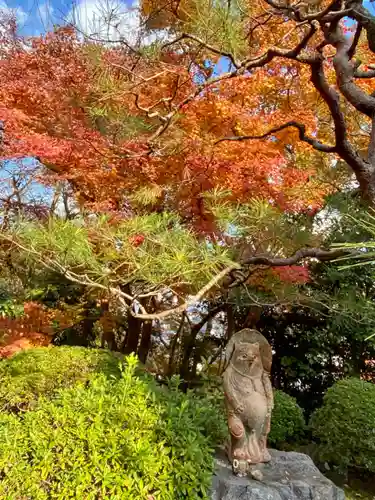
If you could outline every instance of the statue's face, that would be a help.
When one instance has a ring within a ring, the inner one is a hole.
[[[249,344],[251,343],[241,343],[235,345],[235,350],[233,356],[233,361],[237,364],[244,366],[251,366],[255,360],[260,354],[259,347],[259,343]]]

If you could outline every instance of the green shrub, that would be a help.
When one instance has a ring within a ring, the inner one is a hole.
[[[268,437],[268,446],[282,449],[289,448],[293,445],[299,444],[305,434],[306,426],[303,411],[294,398],[283,392],[276,390],[274,394],[275,407],[272,413],[271,431]],[[207,414],[211,414],[210,430],[217,436],[217,440],[222,442],[229,437],[226,412],[224,401],[224,395],[221,383],[213,383],[212,380],[207,380],[203,387],[194,393],[201,396],[202,405],[207,408],[202,416],[205,419]]]
[[[288,445],[298,443],[303,436],[305,429],[305,422],[303,412],[297,403],[295,399],[282,391],[276,390],[274,393],[274,399],[275,405],[272,413],[271,430],[268,439],[269,446],[281,449],[288,447]]]
[[[320,461],[326,461],[334,465],[344,473],[349,467],[358,467],[372,473],[375,473],[375,384],[350,377],[338,382],[328,390],[324,398],[323,405],[313,413],[310,422],[313,437],[318,443],[318,453]]]
[[[194,428],[211,440],[214,445],[223,443],[228,435],[228,431],[223,392],[214,390],[210,388],[206,391],[202,387],[202,390],[189,390],[186,395],[178,389],[180,381],[179,377],[174,376],[169,385],[169,392],[164,392],[165,404],[169,405],[168,414],[173,415],[179,407],[185,404],[184,401],[188,400],[191,414],[194,415]],[[185,425],[183,419],[179,418],[178,423],[183,435]],[[177,420],[174,424],[177,425]]]
[[[63,387],[69,387],[79,382],[85,382],[95,373],[103,373],[109,376],[114,375],[119,376],[119,358],[108,351],[89,349],[81,347],[49,347],[31,349],[20,352],[8,359],[0,361],[0,410],[14,409],[16,408],[23,409],[27,407],[41,395],[50,395],[56,390]]]
[[[171,388],[160,389],[152,379],[144,375],[135,375],[136,362],[135,357],[128,357],[119,378],[109,378],[101,374],[90,377],[87,383],[57,390],[52,399],[42,395],[28,411],[16,414],[8,412],[0,413],[0,498],[64,499],[71,498],[83,499],[164,500],[208,498],[206,492],[211,482],[213,461],[212,456],[213,447],[224,438],[217,424],[218,415],[205,399],[190,392],[183,394],[172,384]]]

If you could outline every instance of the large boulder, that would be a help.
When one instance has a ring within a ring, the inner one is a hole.
[[[211,500],[345,500],[345,493],[322,474],[307,455],[299,453],[270,450],[272,458],[270,463],[255,466],[255,476],[261,477],[261,480],[256,480],[249,477],[238,477],[233,475],[231,467],[223,452],[219,452],[216,457],[216,467],[212,485]]]

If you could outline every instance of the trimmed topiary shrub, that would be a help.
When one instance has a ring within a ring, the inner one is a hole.
[[[122,366],[119,378],[96,374],[88,377],[86,383],[56,390],[40,396],[26,411],[16,413],[8,411],[0,413],[0,498],[66,499],[70,498],[83,499],[155,500],[196,499],[207,498],[207,491],[211,483],[213,460],[213,448],[224,439],[225,430],[219,423],[218,413],[208,400],[191,392],[184,394],[177,389],[177,381],[168,388],[157,386],[153,379],[144,374],[136,374],[137,360],[131,355]]]
[[[339,381],[328,390],[324,398],[323,405],[313,413],[310,422],[312,434],[318,445],[318,454],[319,460],[330,463],[338,468],[341,472],[345,472],[350,467],[356,467],[374,474],[375,470],[375,384],[354,378],[350,378]]]
[[[108,376],[120,376],[119,358],[109,351],[90,349],[82,347],[42,347],[18,352],[10,358],[0,361],[0,410],[19,409],[24,409],[34,402],[41,395],[50,395],[59,388],[69,387],[77,383],[86,382],[94,373],[102,373]]]
[[[304,434],[306,425],[302,409],[300,408],[295,399],[282,391],[276,390],[274,393],[274,403],[275,403],[272,415],[271,427],[271,431],[269,435],[268,442],[269,446],[280,449],[289,448],[291,444],[297,444],[302,438]]]

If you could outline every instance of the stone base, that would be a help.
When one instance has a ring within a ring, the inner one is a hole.
[[[269,450],[272,458],[270,463],[256,465],[252,470],[261,471],[255,475],[263,478],[259,481],[248,477],[237,477],[233,475],[231,466],[223,451],[216,455],[216,468],[212,483],[211,500],[345,500],[345,493],[321,473],[314,464],[310,457],[300,453]]]

